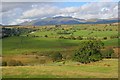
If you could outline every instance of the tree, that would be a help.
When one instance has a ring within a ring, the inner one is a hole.
[[[2,66],[7,66],[7,62],[5,61],[3,61],[2,64]]]
[[[100,41],[94,40],[90,40],[92,41],[87,41],[82,43],[81,48],[77,51],[75,53],[73,57],[74,60],[79,62],[87,64],[88,63],[98,61],[102,59],[101,48],[102,48],[104,44]]]
[[[51,58],[52,56],[53,62],[57,61],[61,61],[62,59],[63,58],[61,53],[58,52],[52,53]]]
[[[46,34],[45,37],[48,37]]]

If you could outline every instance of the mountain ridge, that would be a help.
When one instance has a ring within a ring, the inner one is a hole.
[[[62,25],[66,24],[64,25],[77,24],[105,24],[114,23],[118,22],[118,19],[117,18],[109,19],[89,19],[85,20],[85,19],[74,18],[70,16],[58,16],[54,17],[49,17],[47,18],[34,20],[30,22],[24,22],[18,25],[24,25],[22,26],[27,25],[38,26],[51,25],[61,25],[64,24]]]

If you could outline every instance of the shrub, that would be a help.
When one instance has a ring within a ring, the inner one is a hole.
[[[80,40],[84,39],[80,36],[79,35],[76,39]]]
[[[109,29],[109,31],[112,31],[112,29]]]
[[[62,39],[66,38],[63,36],[58,37],[61,39]]]
[[[16,66],[23,66],[23,63],[20,61],[16,61]]]
[[[102,50],[102,56],[105,58],[110,58],[115,57],[113,48],[109,47],[110,48],[106,48],[103,52]]]
[[[87,40],[95,40],[95,38],[93,37],[87,37]]]
[[[63,30],[65,31],[58,31],[57,34],[70,34],[72,33],[67,30]]]
[[[39,59],[39,56],[35,56],[36,59]]]
[[[107,37],[103,37],[104,40],[107,40]]]
[[[40,62],[40,64],[45,64],[46,62],[46,60],[45,59],[41,59]]]
[[[53,52],[51,56],[53,60],[53,62],[56,61],[61,61],[62,59],[63,58],[61,53],[57,52],[54,53]]]
[[[48,37],[46,34],[45,37]]]
[[[100,41],[92,40],[94,41],[83,42],[83,44],[82,44],[80,49],[77,51],[75,53],[73,57],[74,60],[79,62],[87,64],[88,63],[98,61],[102,59],[102,56],[101,51],[100,51],[104,44]]]
[[[75,37],[71,35],[69,38],[70,39],[75,40],[76,38]]]
[[[5,61],[3,61],[2,64],[2,66],[7,66],[7,62]]]
[[[23,66],[23,63],[21,61],[11,60],[9,61],[8,61],[7,65],[10,66]]]
[[[110,36],[111,39],[118,38],[119,38],[118,35],[113,35],[115,36]]]

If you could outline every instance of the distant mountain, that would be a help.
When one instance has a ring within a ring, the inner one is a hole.
[[[30,22],[25,22],[20,25],[33,25],[37,26],[42,25],[54,25],[67,24],[79,24],[85,22],[85,20],[81,19],[74,18],[70,17],[65,17],[60,16],[56,17],[53,17],[42,19],[35,20]]]
[[[103,24],[114,23],[118,22],[118,19],[90,19],[86,21],[86,24]]]
[[[62,16],[58,16],[56,17],[52,17],[41,19],[34,20],[30,22],[26,22],[19,24],[22,25],[31,25],[35,26],[48,25],[54,25],[67,24],[101,24],[114,23],[118,22],[118,20],[116,19],[89,19],[87,20],[75,18],[68,16],[66,17]]]

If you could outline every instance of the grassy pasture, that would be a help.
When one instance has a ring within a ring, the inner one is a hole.
[[[3,61],[7,61],[11,60],[11,59],[20,61],[25,64],[30,64],[27,66],[9,66],[3,67],[3,78],[49,78],[117,78],[118,76],[118,60],[116,59],[104,59],[104,60],[93,63],[87,64],[81,64],[77,62],[71,61],[67,61],[70,59],[68,59],[64,65],[60,62],[53,63],[50,58],[46,57],[48,56],[43,56],[39,55],[39,59],[36,59],[36,57],[39,54],[49,53],[53,51],[58,51],[64,55],[68,55],[68,57],[75,52],[76,49],[78,49],[83,41],[89,41],[84,39],[82,40],[77,40],[63,39],[59,39],[60,36],[63,36],[68,37],[72,35],[75,37],[80,36],[87,38],[85,37],[94,37],[101,38],[105,45],[105,47],[114,47],[118,46],[118,38],[110,39],[110,36],[113,36],[118,35],[118,27],[116,26],[112,26],[104,24],[92,24],[90,25],[86,24],[83,24],[79,25],[62,25],[61,27],[57,28],[53,26],[42,26],[34,28],[39,30],[32,32],[34,33],[26,33],[19,36],[13,36],[5,38],[4,37],[2,41],[0,38],[0,42],[1,40],[3,44],[2,46],[3,50]],[[72,34],[57,34],[57,32],[61,31],[65,31],[63,30],[74,33]],[[42,60],[43,59],[47,61],[45,64],[40,64],[40,60]],[[102,39],[102,38],[105,37],[109,37],[105,40]],[[46,34],[49,37],[45,37]],[[37,37],[32,37],[34,36],[39,36]],[[28,38],[27,36],[28,34]]]
[[[9,37],[11,38],[7,38],[3,40],[3,54],[11,54],[9,55],[14,54],[21,53],[27,51],[25,52],[39,51],[43,51],[47,50],[45,51],[53,50],[57,50],[61,51],[59,50],[63,50],[66,48],[64,47],[74,46],[78,46],[79,41],[69,40],[64,40],[60,39],[62,40],[51,38],[38,38],[26,37],[22,37],[22,43],[21,41],[21,37]]]
[[[64,39],[60,39],[57,37],[63,36],[68,37],[72,35],[70,34],[57,34],[58,31],[62,31],[66,30],[72,32],[74,37],[80,36],[85,37],[95,37],[99,38],[108,37],[116,35],[118,35],[118,31],[116,31],[118,28],[118,26],[111,26],[104,24],[96,24],[92,25],[91,23],[91,25],[87,24],[83,24],[79,25],[62,25],[62,26],[57,28],[53,26],[40,26],[33,29],[40,29],[38,30],[33,33],[28,33],[22,34],[23,36],[15,37],[11,37],[5,38],[1,41],[3,41],[3,55],[10,54],[10,55],[12,54],[16,54],[20,53],[19,54],[27,52],[28,53],[34,52],[36,51],[40,52],[47,51],[61,51],[68,50],[70,48],[74,49],[74,47],[76,47],[80,46],[80,43],[85,40],[74,40]],[[117,46],[118,42],[118,39],[110,39],[108,38],[107,40],[103,40],[103,41],[105,44],[105,46]],[[43,36],[41,37],[32,37],[33,35],[38,36]],[[49,37],[47,38],[43,37],[46,35]],[[24,35],[29,35],[29,37],[27,37]],[[96,31],[97,30],[95,29],[100,30],[102,31]],[[103,31],[103,30],[107,30],[106,29],[109,31]],[[108,30],[112,29],[112,31],[110,31]],[[75,32],[73,31],[76,30]],[[63,29],[65,30],[62,30]]]
[[[76,37],[78,36],[89,37],[108,37],[116,35],[118,35],[118,31],[98,31],[84,30],[79,30],[75,32],[74,31],[72,35]],[[57,34],[58,31],[60,31],[60,30],[55,30],[57,31],[38,31],[30,35],[42,36],[47,35],[49,36],[47,37],[56,37],[63,36],[67,36],[67,37],[71,35],[72,34]],[[62,31],[64,30],[61,30],[61,32]],[[71,30],[71,32],[72,32],[72,31]]]
[[[80,46],[80,43],[84,41],[85,40],[71,40],[67,39],[66,41],[66,39],[50,38],[39,38],[27,37],[24,36],[20,37],[10,37],[3,39],[3,55],[9,54],[7,55],[19,54],[17,53],[21,54],[26,52],[29,53],[37,51],[39,52],[48,51],[63,51],[71,49],[70,47],[71,47],[74,49],[75,49],[74,47]],[[106,40],[102,41],[105,43],[105,46],[117,46],[118,42],[118,39],[114,39],[110,40]]]
[[[75,36],[79,36],[90,37],[96,36],[97,37],[109,37],[115,35],[119,34],[118,33],[117,31],[93,31],[81,30],[83,31],[78,31],[74,33]],[[94,33],[91,33],[92,32]]]
[[[84,64],[79,64],[78,66],[78,63],[69,61],[64,65],[60,63],[49,64],[38,66],[25,66],[11,67],[13,66],[9,67],[9,66],[7,67],[3,67],[3,78],[37,78],[35,77],[40,78],[117,78],[118,76],[118,60],[116,59],[104,59],[103,61],[95,62],[96,63]],[[60,64],[62,65],[60,67]],[[107,66],[108,65],[110,66]]]

